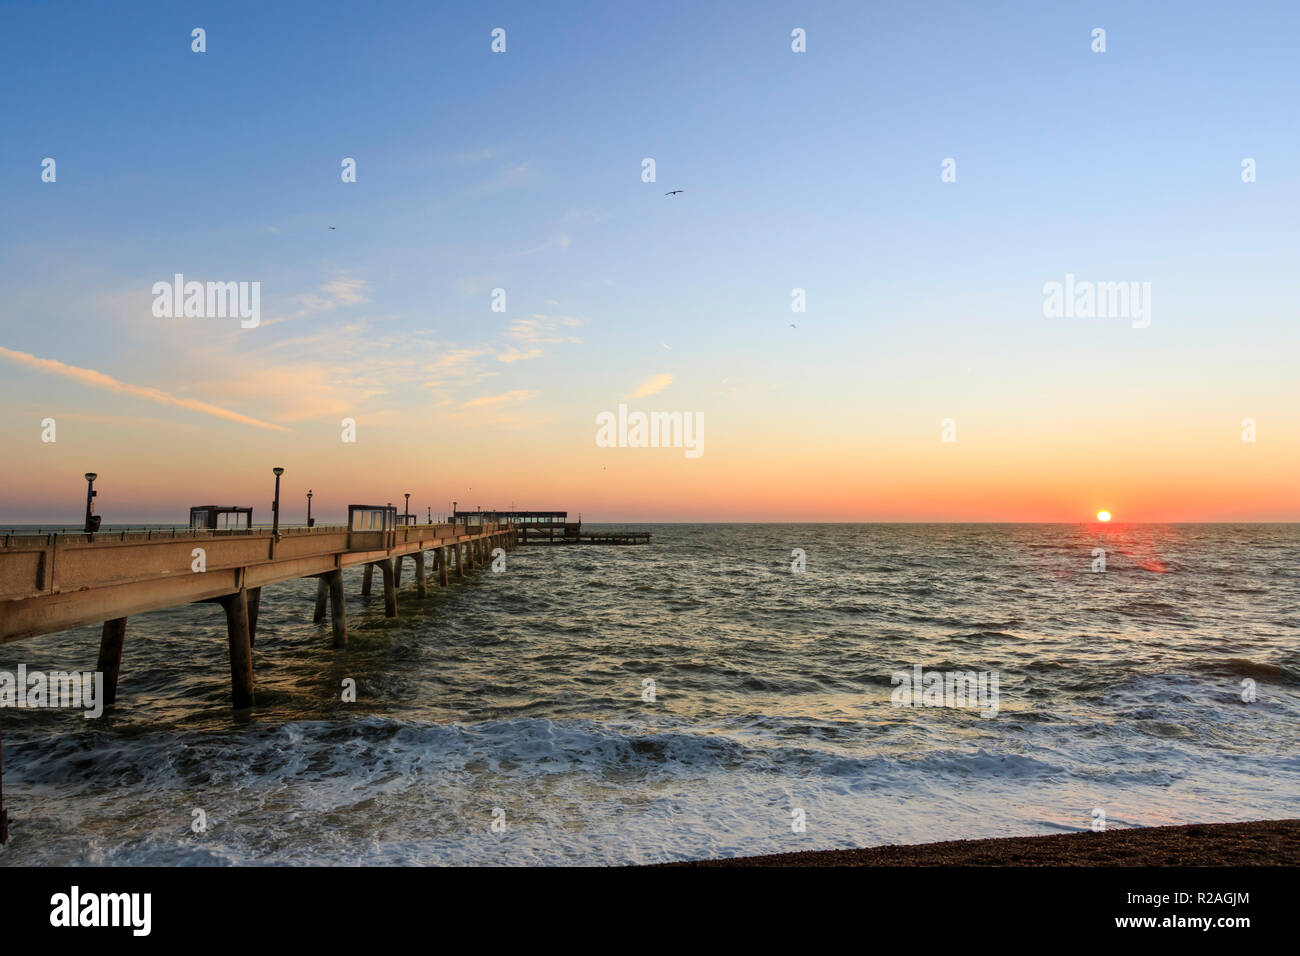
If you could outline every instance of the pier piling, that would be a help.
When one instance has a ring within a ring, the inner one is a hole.
[[[396,584],[394,564],[393,559],[388,559],[379,562],[383,578],[385,605],[385,615],[390,618],[397,617]]]
[[[260,603],[261,587],[248,589],[247,595],[250,647],[255,646],[257,622]]]
[[[317,578],[318,582],[316,601],[314,610],[313,621],[318,624],[324,619],[326,611],[326,604],[329,594],[329,583],[326,576],[323,575]]]
[[[374,568],[374,564],[366,564],[363,575],[362,596],[369,596],[371,593]]]
[[[247,591],[241,588],[238,592],[223,597],[219,600],[226,612],[230,655],[233,705],[236,710],[251,708],[254,702],[252,656],[252,648],[249,621]]]
[[[445,587],[449,586],[448,553],[449,549],[445,546],[437,549],[437,564],[440,586]]]
[[[341,569],[328,573],[322,580],[327,577],[332,619],[334,647],[341,648],[347,645],[347,632],[344,602],[343,576]]]
[[[109,706],[115,703],[118,682],[123,651],[127,619],[125,617],[106,621],[103,624],[97,668],[104,676],[104,705]]]
[[[417,551],[414,555],[416,578],[417,594],[421,597],[427,596],[427,581],[425,561],[425,552],[421,551]]]

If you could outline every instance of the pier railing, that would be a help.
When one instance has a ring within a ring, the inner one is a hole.
[[[278,536],[268,528],[240,529],[234,532],[183,529],[6,536],[0,551],[0,643],[105,619],[219,597],[242,589],[359,566],[469,542],[479,542],[510,530],[496,525],[402,525],[381,531],[353,531],[345,526],[281,528]]]
[[[34,531],[14,529],[0,531],[0,547],[48,546],[58,539],[97,542],[119,542],[123,541],[255,536],[272,534],[272,525],[258,525],[250,528],[228,529],[195,529],[185,526],[130,529],[126,528],[112,528],[91,533],[69,529],[45,531],[38,529]],[[283,526],[279,530],[280,535],[309,534],[345,530],[345,525]]]

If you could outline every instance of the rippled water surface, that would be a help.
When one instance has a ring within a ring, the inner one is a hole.
[[[655,535],[649,547],[525,547],[509,553],[504,573],[479,572],[418,599],[407,574],[396,620],[384,618],[382,590],[360,597],[360,571],[346,572],[350,646],[333,650],[328,623],[313,625],[314,580],[265,588],[255,651],[257,706],[249,716],[231,712],[224,615],[213,605],[194,605],[130,619],[117,708],[95,721],[67,711],[3,711],[4,793],[13,831],[0,863],[177,864],[266,863],[620,863],[1088,829],[1098,807],[1112,826],[1300,817],[1300,525],[645,525]],[[998,672],[1000,696],[996,717],[956,708],[891,706],[892,673],[913,669]],[[97,626],[0,647],[0,669],[93,669],[99,635]],[[356,679],[359,701],[341,701],[344,679]],[[1107,573],[1091,572],[1096,547],[1106,550]],[[806,552],[806,572],[791,573],[794,548]],[[806,831],[792,832],[793,810],[804,810]],[[191,831],[196,808],[207,816],[206,832]],[[1242,701],[1245,680],[1254,681],[1256,701]],[[646,679],[654,681],[655,701],[642,700]]]

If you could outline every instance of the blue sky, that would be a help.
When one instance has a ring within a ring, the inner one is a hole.
[[[440,410],[513,394],[529,413],[470,423],[514,442],[512,427],[553,428],[546,440],[590,444],[589,420],[652,376],[671,373],[670,406],[709,410],[738,447],[776,429],[792,448],[852,440],[864,417],[862,440],[888,455],[893,421],[932,423],[946,409],[973,417],[1054,416],[1103,394],[1107,428],[1131,415],[1200,414],[1206,401],[1235,424],[1245,406],[1273,416],[1272,436],[1296,436],[1294,269],[1299,151],[1295,4],[1114,3],[706,4],[8,4],[1,15],[0,154],[0,345],[311,432],[308,399],[246,384],[229,391],[194,365],[241,364],[266,382],[304,365],[320,373],[320,432],[333,431],[340,407],[392,422],[394,443],[417,422],[441,439]],[[256,340],[230,327],[150,324],[148,288],[178,271],[192,278],[260,280],[267,323]],[[1098,280],[1149,280],[1155,289],[1153,326],[1140,336],[1123,323],[1051,324],[1041,316],[1042,285],[1069,272]],[[223,441],[239,427],[155,408],[10,363],[0,397],[28,418],[48,405],[142,421],[155,415]],[[791,288],[807,288],[809,312],[791,315]],[[341,158],[357,159],[358,183],[340,183]],[[1240,182],[1241,158],[1257,159],[1259,182]],[[509,312],[489,311],[492,288],[507,289]],[[44,156],[58,160],[57,184],[39,180]],[[939,183],[943,158],[957,159],[957,183]],[[489,52],[492,28],[507,30],[507,53]],[[190,52],[192,27],[207,30],[207,53]],[[807,54],[790,52],[792,28],[807,30]],[[642,157],[657,160],[657,183],[640,182]],[[1092,28],[1107,29],[1107,52],[1090,52]],[[0,437],[23,443],[27,419]],[[162,455],[175,438],[150,432]]]

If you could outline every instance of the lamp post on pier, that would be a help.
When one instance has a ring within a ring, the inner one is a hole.
[[[314,527],[314,520],[311,515],[311,501],[313,494],[312,490],[310,488],[306,494],[307,502],[307,524],[308,528]]]
[[[404,515],[404,524],[408,524],[410,515],[409,510],[409,503],[410,493],[404,493],[405,500]]]
[[[88,483],[84,529],[84,533],[91,534],[97,531],[100,525],[101,518],[93,513],[93,500],[98,494],[93,488],[93,484],[97,477],[97,473],[85,473],[84,476]]]
[[[277,543],[280,539],[278,528],[279,524],[280,504],[280,479],[285,470],[283,467],[274,467],[273,472],[275,476],[275,485],[274,500],[272,505],[273,519],[273,536]]]

